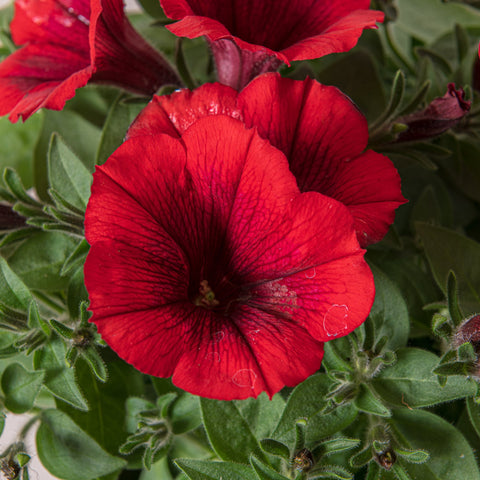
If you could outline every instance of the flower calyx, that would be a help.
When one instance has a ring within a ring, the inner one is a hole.
[[[7,447],[5,451],[0,454],[0,471],[6,480],[28,480],[29,476],[28,472],[27,465],[30,460],[30,456],[26,452],[25,446],[23,442],[16,442]]]
[[[119,450],[121,454],[128,455],[136,450],[143,448],[145,449],[142,458],[145,469],[150,470],[152,464],[156,462],[166,455],[171,445],[173,438],[172,428],[168,418],[170,409],[177,397],[176,393],[167,393],[157,399],[156,405],[143,399],[130,398],[127,404],[127,410],[131,410],[134,417],[137,421],[136,429],[131,429],[131,434],[121,446]]]
[[[325,411],[332,411],[338,406],[353,403],[359,410],[382,417],[389,417],[391,413],[388,407],[376,392],[372,384],[372,380],[381,370],[385,366],[393,364],[396,360],[396,355],[387,348],[387,337],[382,336],[378,339],[373,322],[369,319],[346,339],[350,340],[348,345],[344,340],[328,342],[325,346],[325,356],[324,363],[327,373],[333,382],[327,397],[329,401]]]
[[[450,270],[447,281],[447,307],[435,314],[432,321],[432,329],[434,334],[442,339],[444,353],[441,358],[439,364],[433,371],[436,375],[440,385],[444,386],[449,375],[460,375],[469,377],[476,381],[480,390],[480,313],[465,317],[461,310],[457,296],[457,283],[455,273]]]
[[[88,322],[90,314],[87,310],[87,306],[86,302],[82,302],[80,306],[80,322],[74,327],[70,327],[54,319],[49,320],[49,324],[57,335],[67,342],[67,349],[65,357],[66,362],[69,367],[73,367],[79,357],[83,358],[89,366],[92,372],[100,381],[105,382],[108,377],[106,366],[97,349],[100,346],[104,346],[103,342],[98,334],[94,325]]]

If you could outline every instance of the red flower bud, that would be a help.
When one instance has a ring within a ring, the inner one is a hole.
[[[454,348],[456,348],[463,344],[468,342],[472,344],[474,350],[477,355],[480,353],[480,313],[469,318],[462,323],[458,328],[454,336],[453,340],[453,344]]]
[[[439,135],[457,124],[470,110],[471,102],[465,100],[465,93],[463,89],[456,90],[454,83],[450,83],[446,94],[442,97],[437,97],[423,110],[397,119],[394,123],[401,123],[407,125],[408,129],[397,137],[397,142],[414,141],[418,141]]]

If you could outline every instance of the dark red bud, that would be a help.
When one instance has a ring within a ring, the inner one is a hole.
[[[374,457],[375,461],[382,467],[387,470],[390,470],[395,463],[396,461],[396,456],[395,452],[391,449],[389,449],[383,452],[377,453],[376,453]]]
[[[307,472],[311,469],[314,464],[314,459],[312,454],[309,449],[304,448],[297,453],[293,459],[293,463],[296,469],[303,472]]]
[[[465,91],[461,88],[457,90],[454,84],[450,83],[446,94],[442,97],[435,98],[424,110],[396,119],[394,123],[399,123],[407,125],[408,129],[397,137],[396,142],[417,141],[430,138],[439,135],[457,124],[468,112],[471,106],[471,102],[465,100]]]
[[[456,348],[463,344],[468,342],[472,344],[475,352],[478,356],[480,353],[480,313],[465,320],[458,328],[454,336],[453,341],[453,346]]]

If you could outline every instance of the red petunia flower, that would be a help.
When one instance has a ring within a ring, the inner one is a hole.
[[[167,16],[180,21],[167,27],[173,33],[178,36],[193,38],[205,35],[209,41],[215,58],[219,81],[239,90],[258,74],[276,70],[283,61],[288,64],[292,61],[318,58],[331,53],[347,51],[354,47],[364,28],[376,28],[376,22],[382,22],[384,17],[382,12],[369,10],[370,0],[246,0],[239,2],[231,0],[216,1],[208,0],[159,0]]]
[[[178,77],[162,56],[151,47],[133,28],[124,14],[122,0],[30,0],[15,0],[15,15],[10,27],[15,44],[24,46],[5,59],[0,65],[0,115],[10,114],[10,120],[15,123],[21,115],[24,120],[42,107],[61,111],[67,100],[73,97],[76,89],[90,82],[112,84],[140,94],[152,95],[162,85],[168,83],[180,84]]]
[[[353,103],[335,87],[324,86],[313,80],[298,81],[282,78],[277,74],[266,74],[255,79],[240,93],[226,86],[218,84],[206,84],[194,91],[183,90],[168,96],[155,96],[152,101],[142,112],[130,128],[128,138],[140,135],[166,133],[177,137],[197,119],[207,115],[225,114],[242,120],[247,127],[256,127],[260,135],[268,140],[285,154],[302,192],[315,191],[325,194],[345,204],[355,219],[355,226],[360,244],[364,246],[381,240],[394,220],[395,209],[406,201],[401,193],[399,176],[389,158],[370,150],[364,151],[368,141],[368,126],[366,120]]]
[[[271,396],[283,387],[296,385],[318,369],[323,355],[322,342],[347,334],[363,322],[370,310],[374,296],[373,278],[356,239],[351,216],[342,204],[315,192],[300,194],[284,155],[252,129],[248,130],[237,120],[221,115],[199,119],[177,138],[167,135],[153,135],[128,139],[95,173],[85,221],[86,237],[91,246],[85,265],[85,281],[89,293],[92,318],[104,340],[124,359],[145,373],[162,377],[173,375],[173,383],[188,391],[206,397],[229,400],[257,396],[264,390]]]

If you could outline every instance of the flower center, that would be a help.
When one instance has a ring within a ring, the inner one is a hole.
[[[195,305],[200,306],[207,308],[213,308],[219,305],[219,301],[215,298],[215,294],[209,285],[207,280],[202,280],[200,283],[199,294],[194,301]]]

